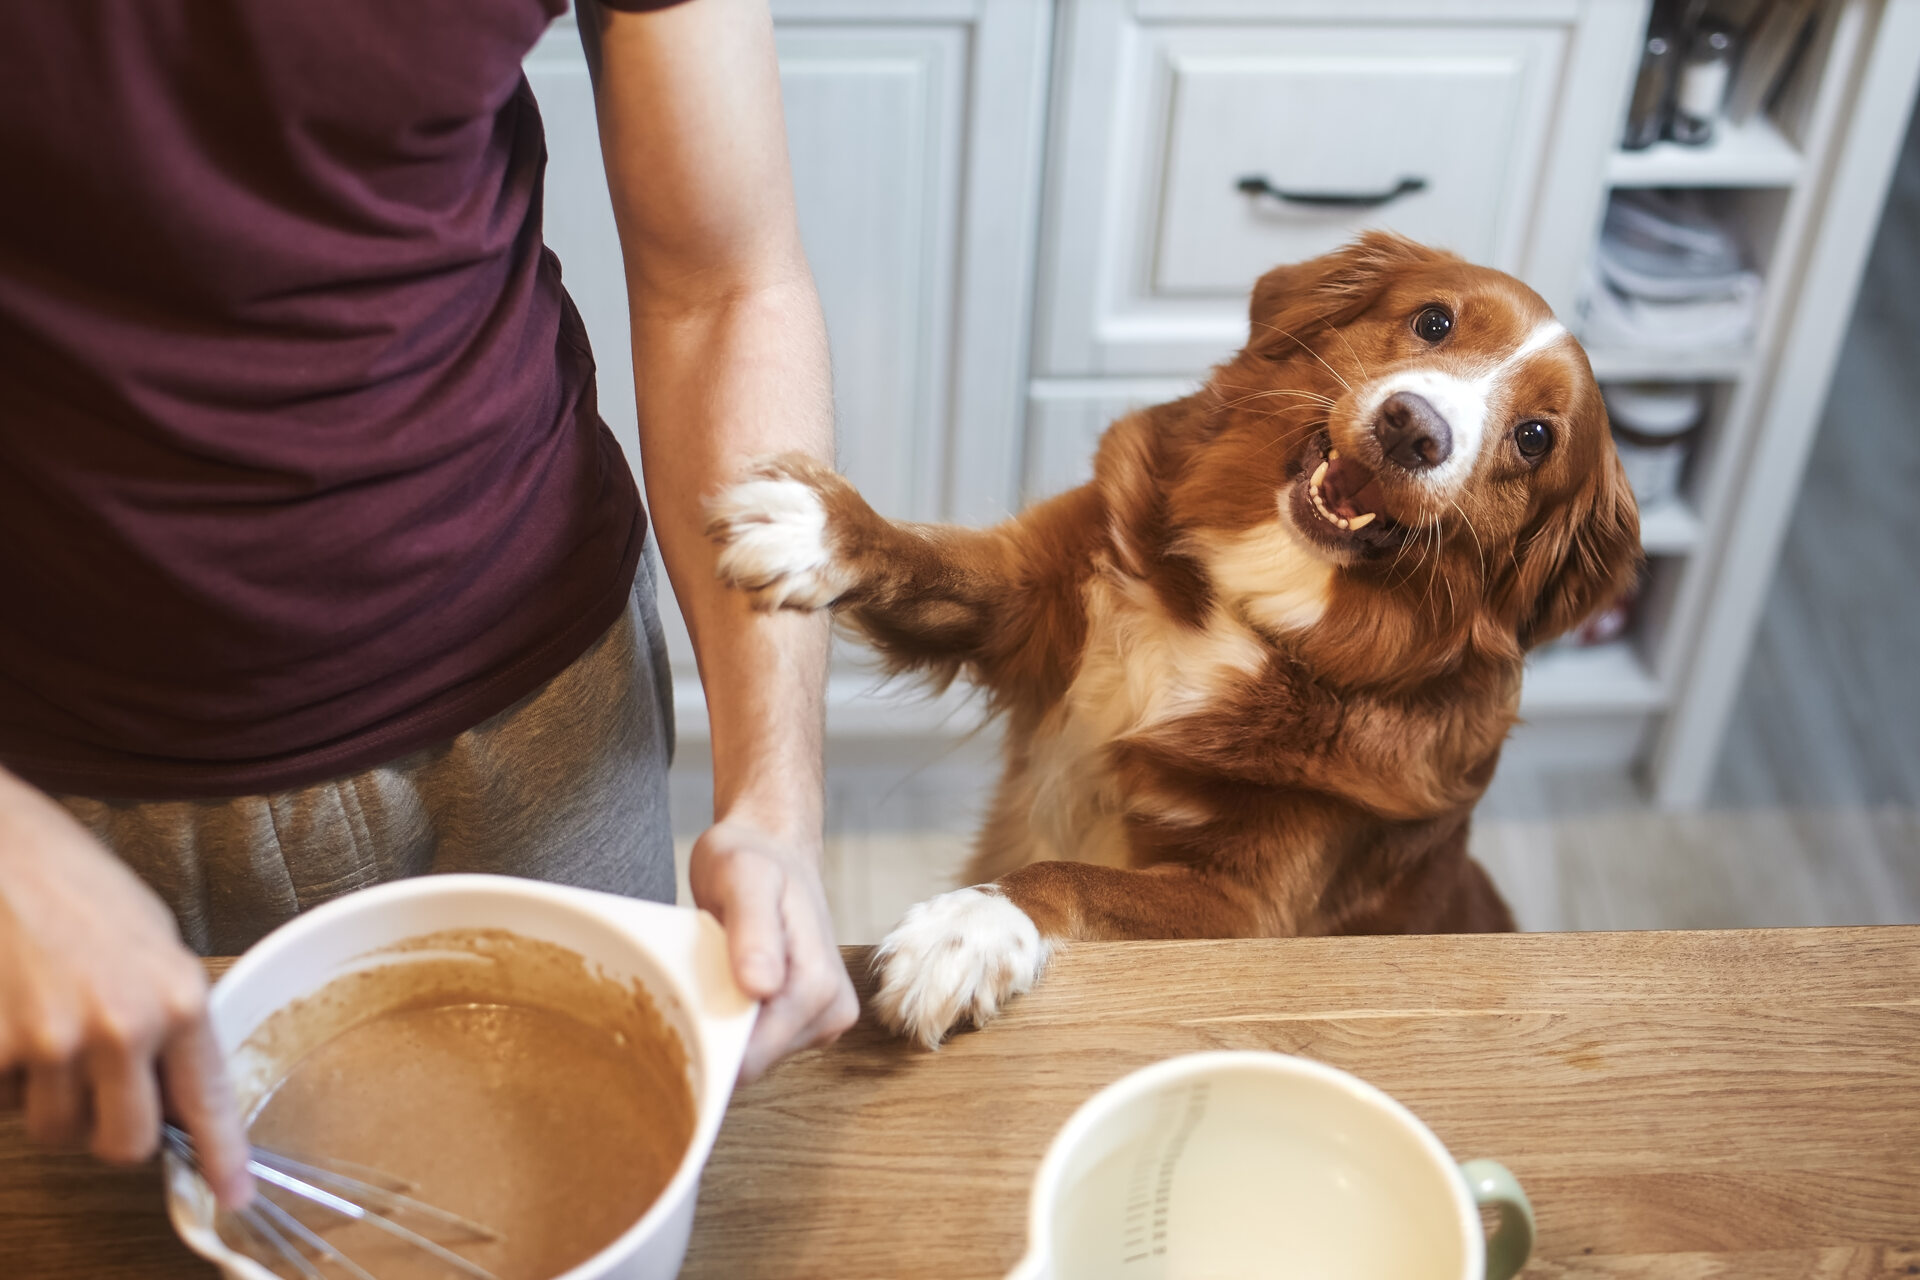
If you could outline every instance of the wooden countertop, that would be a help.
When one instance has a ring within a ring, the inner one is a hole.
[[[1409,1104],[1459,1157],[1495,1156],[1517,1173],[1537,1206],[1540,1237],[1527,1277],[1847,1280],[1920,1275],[1920,928],[1850,929],[1082,944],[1062,955],[1040,987],[984,1032],[961,1035],[936,1055],[908,1048],[864,1022],[832,1049],[800,1055],[737,1096],[706,1174],[686,1278],[999,1277],[1022,1252],[1029,1181],[1055,1129],[1096,1088],[1161,1057],[1211,1048],[1262,1048],[1309,1055],[1356,1072]],[[0,1120],[0,1274],[11,1280],[212,1277],[168,1233],[152,1170],[114,1171],[24,1148],[16,1119]],[[863,974],[868,950],[848,948],[849,966]]]

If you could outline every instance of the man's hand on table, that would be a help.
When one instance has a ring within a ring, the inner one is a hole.
[[[210,1182],[223,1204],[237,1208],[251,1196],[252,1183],[245,1170],[245,1136],[207,1013],[207,983],[200,962],[183,946],[170,911],[145,885],[46,796],[0,769],[0,1109],[24,1105],[27,1135],[36,1142],[62,1144],[85,1140],[97,1157],[116,1162],[139,1162],[153,1155],[159,1140],[163,1104],[193,1137]]]
[[[726,928],[735,978],[749,995],[765,1001],[740,1072],[743,1082],[755,1079],[777,1060],[796,1050],[832,1042],[856,1020],[859,1005],[837,947],[820,874],[818,840],[781,839],[749,820],[729,817],[710,828],[694,843],[689,866],[694,902],[712,912]]]

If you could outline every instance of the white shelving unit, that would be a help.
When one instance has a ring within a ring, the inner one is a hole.
[[[1693,809],[1705,801],[1808,454],[1814,439],[1920,77],[1920,4],[1913,0],[1831,0],[1797,78],[1767,118],[1691,158],[1664,150],[1614,158],[1608,169],[1615,180],[1714,188],[1737,219],[1745,212],[1750,247],[1767,280],[1761,321],[1748,359],[1726,367],[1720,413],[1697,461],[1689,492],[1703,528],[1695,551],[1666,562],[1657,578],[1637,650],[1652,655],[1652,670],[1664,692],[1645,758],[1646,781],[1663,807]]]
[[[1766,286],[1753,340],[1740,348],[1712,350],[1594,348],[1588,352],[1598,378],[1711,383],[1710,413],[1680,499],[1641,512],[1649,574],[1633,635],[1593,650],[1550,650],[1531,666],[1522,706],[1537,725],[1563,715],[1583,733],[1601,716],[1644,729],[1612,740],[1634,742],[1652,794],[1668,808],[1702,804],[1793,496],[1913,94],[1916,65],[1916,5],[1898,0],[1836,0],[1827,6],[1793,82],[1767,112],[1697,148],[1662,143],[1641,151],[1614,150],[1605,165],[1607,188],[1698,188],[1742,238]]]

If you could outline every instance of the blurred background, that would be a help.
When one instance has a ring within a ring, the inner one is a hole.
[[[834,350],[841,465],[885,515],[984,524],[1085,478],[1099,432],[1124,409],[1180,396],[1246,338],[1245,295],[1261,271],[1329,250],[1366,226],[1387,226],[1520,275],[1587,343],[1640,504],[1649,570],[1632,593],[1530,662],[1520,727],[1476,819],[1474,845],[1528,929],[1602,929],[1920,922],[1920,514],[1920,343],[1920,135],[1908,129],[1920,61],[1919,0],[1023,0],[774,0],[796,191]],[[844,942],[876,941],[908,904],[953,884],[997,769],[995,732],[961,690],[940,698],[877,680],[856,644],[839,644],[830,689],[827,881]],[[622,276],[577,33],[563,20],[527,60],[550,140],[547,230],[601,364],[601,408],[638,467]],[[691,838],[710,815],[704,707],[684,632],[670,616],[681,746],[673,772],[676,828]]]

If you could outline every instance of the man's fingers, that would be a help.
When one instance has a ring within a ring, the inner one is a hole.
[[[809,1028],[811,1035],[808,1044],[817,1046],[831,1043],[856,1023],[859,1013],[859,1001],[850,981],[844,978],[844,970],[842,979],[836,986],[835,992]]]
[[[84,1084],[75,1066],[70,1061],[52,1064],[31,1064],[27,1071],[25,1114],[26,1130],[30,1141],[48,1145],[64,1145],[78,1142],[85,1133],[86,1103]]]
[[[787,983],[788,940],[780,902],[785,889],[785,869],[771,859],[738,852],[726,852],[708,858],[701,898],[725,927],[735,979],[749,996],[765,1001],[779,993]]]
[[[795,1047],[795,1036],[803,1024],[801,1013],[791,998],[781,998],[763,1006],[743,1058],[739,1078],[740,1084],[752,1083]]]
[[[742,1067],[741,1082],[749,1083],[783,1057],[800,1049],[825,1045],[838,1038],[857,1018],[859,1004],[836,951],[831,953],[833,966],[795,962],[790,988],[765,1006],[754,1029]]]
[[[820,1047],[837,1040],[857,1017],[857,1001],[848,987],[843,1003],[839,995],[816,992],[787,994],[763,1007],[743,1061],[739,1082],[750,1083],[787,1055],[805,1048]]]
[[[170,1108],[192,1138],[202,1172],[223,1208],[241,1208],[253,1197],[253,1179],[246,1169],[248,1155],[246,1137],[225,1072],[224,1061],[209,1023],[202,1017],[171,1037],[161,1057],[161,1077]]]
[[[143,1053],[118,1048],[94,1053],[89,1060],[94,1119],[91,1149],[95,1155],[110,1162],[137,1163],[151,1156],[159,1141],[160,1107],[153,1062]]]
[[[812,887],[793,881],[786,899],[786,920],[791,952],[789,989],[805,1013],[804,1025],[795,1035],[794,1048],[817,1046],[833,1040],[857,1019],[858,1003],[842,957],[832,941],[829,910],[817,883]]]
[[[785,939],[789,949],[785,988],[764,1006],[748,1046],[741,1073],[742,1083],[751,1082],[783,1057],[799,1049],[830,1043],[857,1017],[858,1004],[838,950],[831,943],[826,905],[816,886],[800,880],[787,879],[780,900]]]
[[[810,1048],[823,1048],[835,1042],[852,1024],[854,1016],[843,1014],[835,1001],[829,1000],[816,1014],[813,1019],[797,1032],[788,1048],[791,1053]],[[857,1003],[849,1002],[853,1014],[857,1016]]]
[[[842,963],[834,963],[816,976],[808,985],[808,994],[802,999],[813,1016],[796,1035],[794,1048],[820,1047],[833,1042],[856,1022],[859,1010],[858,1000]],[[831,958],[838,961],[837,952]]]

